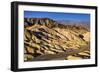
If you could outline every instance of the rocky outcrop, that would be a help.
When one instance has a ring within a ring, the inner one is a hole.
[[[48,60],[65,59],[67,60],[72,58],[73,60],[72,56],[73,58],[73,55],[75,60],[75,57],[79,59],[86,59],[90,58],[89,46],[90,38],[89,40],[90,34],[88,33],[90,33],[84,26],[76,25],[72,25],[60,24],[55,21],[51,19],[45,18],[25,18],[24,22],[25,26],[24,31],[24,61],[35,61]],[[83,48],[82,46],[86,47],[85,48],[85,50],[82,50]],[[67,50],[71,49],[70,50],[70,51]],[[84,52],[87,51],[89,52]],[[80,51],[81,49],[82,51]],[[87,54],[84,54],[85,53]],[[51,57],[52,56],[54,57]]]

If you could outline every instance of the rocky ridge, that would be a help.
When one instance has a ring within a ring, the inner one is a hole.
[[[89,59],[90,57],[90,50],[89,46],[90,38],[90,32],[87,28],[83,26],[78,24],[79,25],[73,25],[61,24],[51,19],[47,18],[24,18],[24,61],[34,61],[51,60],[56,60],[60,59],[58,60],[64,59],[62,60],[67,60],[72,59],[70,60],[77,59]]]

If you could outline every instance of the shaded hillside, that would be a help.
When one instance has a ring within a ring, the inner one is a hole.
[[[45,60],[64,59],[62,60],[66,59],[68,60],[71,59],[86,59],[90,58],[89,44],[90,40],[90,31],[89,33],[88,29],[81,25],[66,25],[58,23],[55,21],[51,19],[47,18],[25,18],[24,21],[24,49],[25,47],[24,54],[25,54],[24,57],[24,61],[34,61],[38,60],[37,61]],[[49,56],[47,55],[52,55],[53,57],[53,58]],[[85,50],[82,49],[86,48],[85,49]],[[70,50],[70,51],[67,50],[71,49]],[[68,53],[69,51],[69,55]],[[64,57],[63,55],[64,53]]]

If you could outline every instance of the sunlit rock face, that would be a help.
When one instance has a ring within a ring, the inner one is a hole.
[[[24,60],[25,62],[30,61],[36,61],[53,60],[70,60],[85,59],[89,59],[90,57],[90,50],[89,46],[90,38],[90,32],[84,25],[80,24],[71,25],[58,23],[58,22],[48,18],[24,18]]]

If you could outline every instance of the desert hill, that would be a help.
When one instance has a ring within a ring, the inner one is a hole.
[[[49,60],[66,59],[66,60],[73,59],[86,59],[90,58],[90,53],[89,49],[90,50],[89,46],[90,38],[90,32],[87,28],[83,26],[78,24],[79,25],[73,25],[63,24],[59,23],[54,20],[47,18],[24,18],[24,49],[25,47],[24,52],[24,61],[34,61]]]

